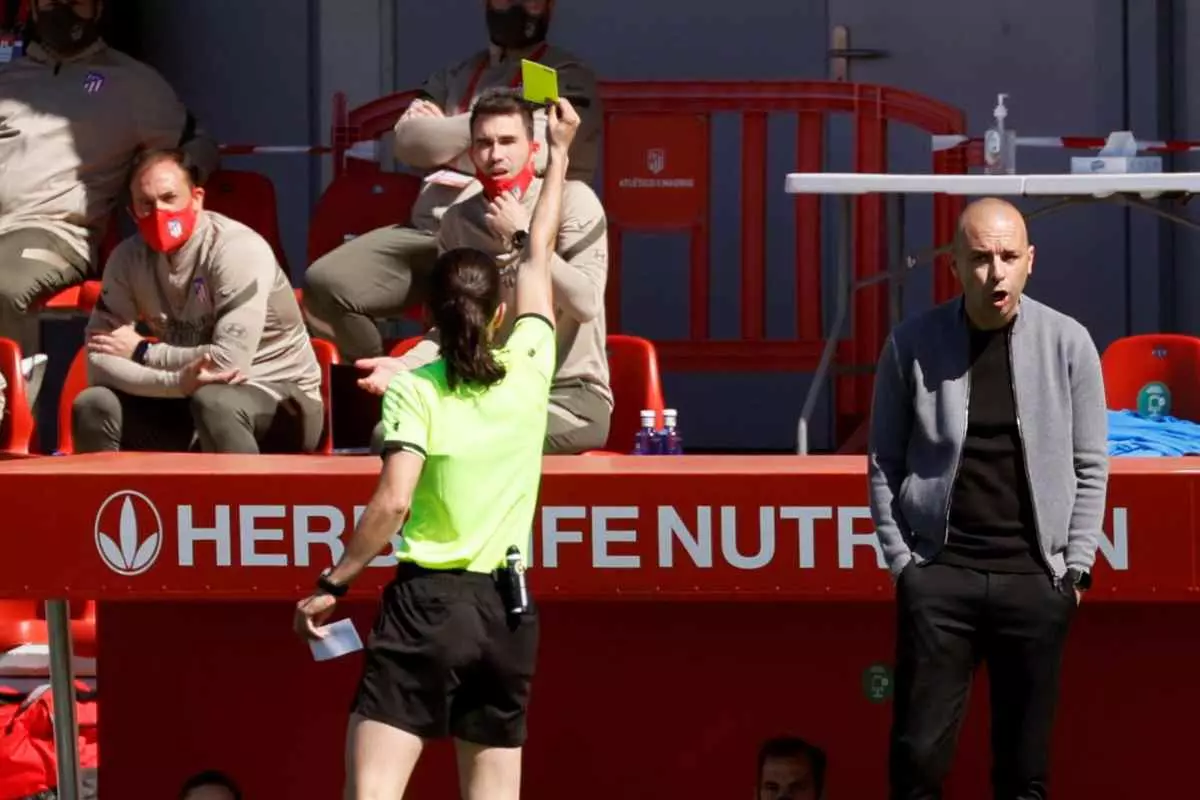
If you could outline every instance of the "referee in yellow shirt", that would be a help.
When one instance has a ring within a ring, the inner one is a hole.
[[[507,553],[527,545],[538,494],[549,391],[556,361],[550,262],[558,229],[569,146],[579,128],[579,116],[565,99],[548,113],[549,161],[543,189],[532,216],[525,259],[517,267],[514,330],[502,349],[490,343],[507,310],[500,301],[502,277],[495,262],[483,252],[465,249],[446,251],[435,266],[430,302],[435,324],[442,332],[442,359],[394,378],[384,398],[385,450],[381,479],[338,565],[319,576],[317,592],[298,604],[294,624],[299,635],[312,639],[348,586],[403,525],[397,577],[384,591],[380,614],[368,642],[364,670],[354,702],[347,738],[347,798],[402,797],[425,740],[452,736],[456,739],[462,796],[468,800],[515,800],[520,796],[521,748],[526,738],[526,712],[536,661],[538,618],[531,604],[526,614],[510,614],[514,592],[503,590]]]

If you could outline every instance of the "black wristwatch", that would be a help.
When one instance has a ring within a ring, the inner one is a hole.
[[[1076,567],[1069,567],[1061,580],[1061,584],[1065,592],[1066,590],[1073,589],[1081,591],[1086,591],[1091,588],[1092,582],[1092,578],[1091,573]]]
[[[143,338],[135,347],[131,357],[134,362],[140,365],[145,365],[146,360],[149,347],[151,342]]]
[[[523,251],[526,245],[527,245],[529,236],[527,231],[519,230],[512,235],[512,246],[514,251]]]
[[[316,585],[319,591],[337,598],[343,597],[349,591],[349,585],[336,583],[330,580],[328,576],[332,572],[332,568],[328,568],[319,575]]]

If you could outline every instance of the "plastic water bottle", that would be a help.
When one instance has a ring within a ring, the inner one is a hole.
[[[1006,105],[1007,94],[999,94],[997,104],[994,110],[994,126],[985,132],[984,143],[985,173],[994,175],[1015,174],[1016,168],[1016,134],[1005,122],[1008,112]]]
[[[678,429],[678,413],[676,409],[664,409],[663,415],[664,421],[664,427],[660,435],[662,453],[668,455],[683,455],[683,439]]]
[[[634,455],[656,455],[661,453],[661,437],[656,428],[657,414],[653,409],[643,409],[640,414],[641,420],[641,425],[636,436],[633,452]]]

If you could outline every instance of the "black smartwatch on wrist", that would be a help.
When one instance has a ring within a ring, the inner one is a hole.
[[[514,251],[523,251],[528,242],[528,232],[523,230],[517,230],[512,236],[512,246]]]
[[[325,594],[338,598],[343,597],[348,591],[350,587],[346,584],[339,584],[330,580],[328,576],[332,572],[332,568],[328,568],[319,575],[316,585],[319,591]]]
[[[1061,586],[1065,592],[1072,590],[1086,591],[1092,587],[1092,577],[1090,572],[1081,569],[1077,567],[1069,567],[1061,580]]]
[[[151,343],[146,339],[142,339],[136,346],[132,354],[131,359],[140,365],[145,365],[145,363],[149,347]]]

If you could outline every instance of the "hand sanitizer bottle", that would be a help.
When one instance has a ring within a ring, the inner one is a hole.
[[[994,111],[995,125],[986,131],[984,139],[984,150],[985,170],[986,174],[1015,174],[1016,148],[1016,140],[1015,131],[1007,128],[1005,122],[1008,112],[1005,104],[1008,94],[1000,93]]]
[[[657,413],[652,409],[644,409],[640,412],[641,426],[636,435],[633,452],[634,455],[656,455],[661,453],[661,437],[657,430]]]
[[[676,409],[663,409],[664,428],[661,434],[661,450],[664,455],[683,455],[683,439],[678,429],[678,413]]]

